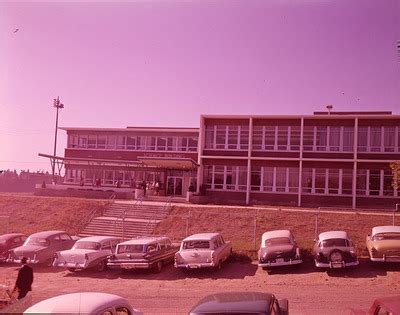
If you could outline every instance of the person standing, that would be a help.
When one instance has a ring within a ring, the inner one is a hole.
[[[28,292],[32,290],[31,285],[32,287],[33,279],[33,271],[31,267],[27,265],[27,259],[28,258],[24,257],[21,259],[22,267],[19,269],[17,278],[13,292],[18,291],[18,296],[17,298],[18,300],[26,296]]]

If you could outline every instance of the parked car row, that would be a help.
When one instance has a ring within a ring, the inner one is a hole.
[[[79,239],[71,236],[63,231],[46,231],[32,234],[28,237],[19,233],[8,234],[0,236],[0,261],[21,262],[22,257],[26,257],[29,264],[44,264],[50,266],[67,268],[71,271],[92,268],[100,272],[107,267],[114,269],[152,269],[159,273],[164,265],[173,262],[175,267],[181,269],[187,269],[210,268],[219,269],[232,253],[232,247],[230,241],[225,241],[220,233],[203,233],[191,235],[183,240],[180,244],[173,244],[167,236],[150,236],[138,237],[124,242],[117,237],[105,236],[92,236]],[[315,266],[321,268],[343,268],[359,264],[353,243],[346,231],[327,231],[320,234],[315,241],[313,250]],[[301,250],[298,246],[292,233],[288,230],[267,231],[262,235],[260,247],[258,253],[258,265],[264,269],[287,265],[297,265],[302,263]],[[379,226],[373,228],[366,238],[366,244],[371,262],[400,262],[400,226]]]
[[[314,242],[313,251],[315,266],[319,268],[342,268],[359,265],[359,263],[354,245],[346,231],[328,231],[319,234],[318,238]],[[301,252],[296,242],[292,233],[288,230],[278,230],[263,233],[260,248],[258,252],[258,265],[264,269],[277,266],[294,265],[302,263]],[[400,226],[379,226],[373,228],[366,238],[366,244],[371,262],[400,262]]]

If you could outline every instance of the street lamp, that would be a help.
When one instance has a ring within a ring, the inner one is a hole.
[[[54,151],[52,165],[52,178],[54,184],[55,182],[55,168],[56,152],[57,140],[58,122],[58,115],[59,109],[60,109],[64,108],[64,104],[61,103],[59,99],[59,97],[56,98],[58,99],[54,99],[53,102],[53,107],[57,108],[56,109],[56,117],[55,132]]]

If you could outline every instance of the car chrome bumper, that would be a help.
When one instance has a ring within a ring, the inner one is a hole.
[[[9,258],[5,261],[13,263],[21,263],[21,260],[23,259]],[[28,258],[27,261],[28,264],[36,264],[40,263],[40,261],[35,259],[32,259]]]
[[[373,262],[400,262],[400,257],[398,256],[383,256],[382,258],[378,258],[370,257],[370,260]]]
[[[151,267],[150,263],[144,263],[132,262],[126,263],[114,262],[110,262],[106,264],[108,265],[107,266],[112,269],[148,269]]]
[[[174,263],[174,267],[176,268],[193,269],[207,268],[211,268],[215,267],[215,264],[212,262],[208,263],[197,263],[199,264],[194,263],[186,264],[182,264]]]
[[[358,259],[357,261],[353,262],[347,262],[349,263],[343,262],[335,263],[329,262],[331,263],[324,263],[315,261],[315,266],[321,268],[325,268],[338,269],[353,266],[357,266],[359,263]]]
[[[295,259],[297,260],[293,260],[278,262],[262,262],[264,263],[259,262],[258,265],[260,267],[264,267],[262,268],[269,267],[284,266],[288,265],[292,265],[301,264],[303,261],[300,259]]]
[[[83,269],[87,267],[87,263],[82,263],[64,262],[54,262],[53,265],[55,267],[72,268]]]

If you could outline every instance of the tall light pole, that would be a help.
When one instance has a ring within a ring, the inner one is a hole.
[[[58,117],[59,109],[60,109],[64,108],[64,104],[61,103],[59,99],[59,97],[56,97],[58,98],[53,100],[53,105],[56,109],[56,118],[55,131],[54,150],[52,165],[52,175],[53,183],[55,183],[55,168],[56,152],[57,140],[58,122]]]

